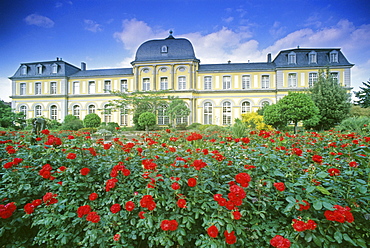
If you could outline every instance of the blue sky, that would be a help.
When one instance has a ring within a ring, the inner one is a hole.
[[[268,53],[275,57],[280,50],[298,47],[328,47],[341,48],[348,60],[355,65],[352,69],[352,84],[355,90],[370,78],[370,1],[366,0],[274,0],[160,0],[19,0],[5,0],[0,2],[0,99],[10,102],[11,88],[11,81],[7,78],[13,75],[22,62],[50,61],[58,57],[79,67],[82,61],[87,63],[87,69],[106,68],[131,67],[137,47],[148,39],[167,37],[169,30],[173,30],[173,36],[188,38],[193,44],[197,58],[203,63],[223,63],[229,60],[233,62],[264,62]]]

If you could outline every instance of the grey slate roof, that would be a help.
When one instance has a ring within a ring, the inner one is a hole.
[[[340,50],[340,48],[297,48],[295,49],[283,50],[279,52],[279,53],[273,61],[277,68],[282,68],[287,67],[291,68],[304,67],[311,67],[342,66],[354,66],[350,63],[348,61]],[[296,53],[296,64],[288,64],[288,54],[292,52]],[[330,62],[330,53],[335,50],[338,54],[338,62],[334,63]],[[317,59],[317,63],[309,63],[309,53],[313,51],[316,52]]]
[[[23,78],[54,78],[67,77],[79,71],[81,69],[77,67],[64,61],[57,59],[59,60],[51,61],[38,62],[26,63],[21,63],[21,65],[15,73],[10,79]],[[38,74],[37,69],[37,68],[40,64],[41,65],[43,69],[42,74]],[[59,67],[58,68],[57,73],[53,73],[52,69],[55,64]],[[21,70],[22,72],[22,67],[26,67],[28,72],[24,75],[22,75]]]
[[[150,40],[143,43],[138,49],[136,53],[135,59],[133,63],[137,62],[154,61],[160,61],[167,60],[165,61],[178,60],[198,60],[195,56],[194,50],[192,45],[190,41],[184,38],[174,38],[170,32],[170,36],[165,39]],[[167,52],[162,52],[162,48],[165,46],[167,48]]]
[[[272,70],[276,69],[274,63],[266,63],[260,62],[262,63],[237,63],[217,64],[209,64],[199,65],[199,67],[198,71],[201,72],[213,72],[218,71],[223,72],[244,71],[258,71],[263,70],[261,71]]]
[[[71,77],[75,78],[84,77],[102,77],[107,76],[105,77],[124,75],[133,75],[133,71],[132,68],[116,68],[114,69],[107,69],[87,70],[82,70],[70,76]]]

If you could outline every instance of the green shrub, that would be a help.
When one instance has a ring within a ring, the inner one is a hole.
[[[97,128],[89,127],[91,128],[88,127],[84,127],[86,128],[82,128],[77,131],[84,132],[89,132],[91,134],[95,133],[97,130]]]
[[[362,116],[358,117],[351,117],[344,120],[334,129],[336,130],[344,132],[345,131],[349,132],[353,132],[361,134],[369,134],[370,132],[370,117]]]
[[[191,124],[187,127],[187,130],[196,130],[201,126],[203,125],[200,123],[193,123]]]
[[[144,112],[139,116],[138,123],[140,126],[144,126],[146,131],[148,131],[155,126],[156,122],[156,117],[154,113],[150,112]]]
[[[100,116],[94,113],[89,113],[91,114],[86,115],[83,121],[85,126],[85,127],[89,128],[91,127],[95,128],[100,126],[101,122],[101,118],[99,117]]]
[[[235,123],[231,128],[231,132],[232,130],[233,137],[238,138],[244,137],[246,135],[247,129],[246,125],[242,122],[241,121],[240,119],[236,119],[235,122]]]
[[[70,120],[67,122],[63,123],[61,127],[60,126],[59,130],[71,130],[76,131],[82,128],[84,128],[84,126],[82,120],[76,119],[74,120]]]

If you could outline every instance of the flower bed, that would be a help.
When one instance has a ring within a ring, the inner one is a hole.
[[[139,139],[128,140],[115,138],[108,145],[101,140],[93,141],[88,133],[59,133],[51,134],[45,129],[34,145],[29,144],[29,134],[9,132],[0,137],[1,172],[0,205],[0,247],[110,247],[286,247],[367,247],[370,233],[369,177],[370,171],[370,137],[331,132],[321,133],[309,132],[296,135],[277,132],[252,132],[246,138],[236,139],[223,134],[175,133],[168,132],[145,134]]]

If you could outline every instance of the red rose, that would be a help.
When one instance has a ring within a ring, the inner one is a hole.
[[[176,230],[178,226],[178,222],[175,220],[164,220],[162,221],[160,226],[162,230],[167,231],[174,231]]]
[[[2,166],[6,169],[7,169],[11,168],[14,164],[14,162],[8,162],[6,163]]]
[[[285,184],[282,182],[277,182],[279,183],[274,183],[273,186],[279,191],[284,191],[285,189]]]
[[[57,203],[59,201],[55,198],[57,195],[58,194],[54,194],[50,192],[46,193],[43,197],[43,202],[47,205],[49,205]]]
[[[177,190],[180,189],[180,185],[176,182],[174,182],[171,186],[173,190]]]
[[[140,219],[145,219],[145,215],[144,217],[145,212],[144,211],[140,211],[138,215]]]
[[[235,220],[239,220],[241,217],[241,213],[238,211],[234,211],[233,214],[233,216]]]
[[[179,199],[177,202],[178,207],[181,208],[186,208],[186,200],[184,199]]]
[[[120,211],[121,209],[121,208],[120,204],[113,204],[110,209],[110,211],[114,214]]]
[[[34,212],[35,206],[31,204],[33,203],[27,203],[24,207],[24,211],[28,214],[30,214]]]
[[[331,175],[329,176],[339,176],[340,174],[340,170],[336,168],[331,168],[327,170],[329,171],[327,172]]]
[[[248,187],[249,185],[250,180],[251,182],[251,178],[249,174],[245,173],[240,173],[235,176],[235,178],[236,182],[240,184],[243,187]]]
[[[100,216],[96,213],[98,212],[92,212],[88,213],[88,214],[86,218],[87,221],[92,221],[90,222],[96,223],[100,221]]]
[[[98,198],[98,194],[96,193],[91,193],[89,196],[89,200],[92,201],[96,200]]]
[[[90,171],[90,169],[85,167],[86,168],[82,168],[80,171],[80,174],[84,176],[88,175]]]
[[[313,155],[312,160],[317,163],[321,164],[323,161],[322,156],[318,155]]]
[[[135,207],[135,206],[134,202],[130,201],[128,201],[125,205],[125,209],[128,211],[133,211]]]
[[[215,225],[211,225],[213,226],[210,226],[207,230],[208,235],[213,238],[216,238],[218,236],[218,232],[219,232],[217,227]]]
[[[111,188],[112,189],[113,189],[118,181],[118,179],[114,178],[112,179],[107,180],[105,190],[106,188],[106,192],[109,192]]]
[[[291,244],[289,240],[290,239],[287,239],[279,235],[276,235],[275,237],[270,240],[270,244],[274,247],[279,248],[289,248]]]
[[[80,206],[77,211],[78,217],[81,218],[85,215],[86,215],[91,212],[91,207],[88,205],[83,205],[85,206]]]
[[[74,153],[69,153],[66,158],[69,159],[75,159],[76,158],[76,154]]]
[[[4,219],[6,219],[12,216],[13,213],[16,209],[16,204],[15,206],[14,202],[10,202],[12,203],[9,203],[5,205],[0,205],[0,217]]]
[[[236,243],[236,239],[237,240],[235,235],[235,231],[232,231],[230,234],[226,229],[224,232],[225,240],[225,242],[228,244],[232,244]]]
[[[302,221],[294,219],[293,220],[293,228],[297,231],[299,232],[307,230],[306,229],[306,223]]]
[[[120,238],[120,234],[115,234],[113,238],[115,240],[113,241],[118,241]]]
[[[191,187],[195,187],[197,183],[197,179],[193,178],[189,178],[188,181],[188,186]]]
[[[355,161],[351,161],[350,163],[349,161],[349,166],[354,168],[358,167],[358,163]]]
[[[299,210],[298,208],[299,211],[308,210],[310,207],[310,203],[306,202],[308,201],[303,200],[301,201],[305,203],[305,205],[303,204],[299,204]]]

